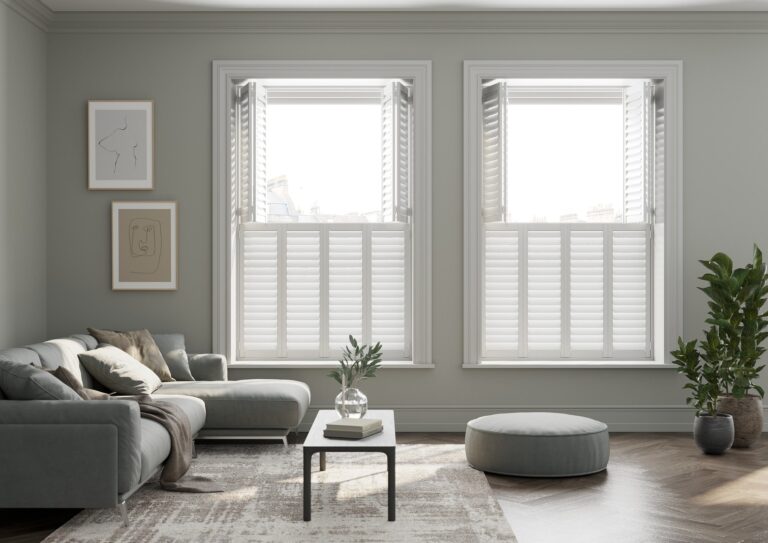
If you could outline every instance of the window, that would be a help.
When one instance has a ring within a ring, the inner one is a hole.
[[[428,327],[427,297],[414,289],[430,263],[420,251],[427,249],[428,185],[425,164],[425,77],[428,65],[407,66],[402,76],[392,77],[391,68],[373,77],[349,77],[354,70],[323,69],[323,63],[303,63],[312,68],[277,77],[266,70],[248,76],[228,78],[228,130],[230,205],[230,281],[228,343],[231,358],[239,362],[318,362],[336,360],[350,334],[367,343],[382,342],[385,361],[425,363],[428,337],[415,336],[414,329]]]
[[[469,281],[467,297],[468,363],[519,361],[661,361],[655,320],[664,321],[664,196],[666,189],[667,78],[652,75],[615,77],[558,77],[555,70],[545,78],[531,76],[524,70],[511,76],[476,73],[469,83],[476,85],[470,112],[475,129],[469,152],[468,194],[475,192],[479,209],[467,215],[467,274]]]

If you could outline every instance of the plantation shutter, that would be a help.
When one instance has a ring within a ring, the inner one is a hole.
[[[484,222],[502,222],[504,218],[505,151],[506,119],[505,109],[506,101],[506,83],[499,81],[486,86],[482,91],[482,213]]]
[[[328,343],[329,353],[334,357],[348,342],[348,334],[362,340],[363,331],[364,270],[363,255],[363,232],[359,230],[330,231],[328,241],[329,319],[329,338]]]
[[[528,280],[527,299],[527,309],[528,349],[532,351],[551,351],[559,353],[561,348],[561,260],[562,256],[560,231],[543,230],[539,231],[532,230],[528,232],[527,271]]]
[[[237,188],[237,214],[240,223],[256,222],[266,222],[267,207],[266,194],[266,94],[263,86],[254,82],[247,82],[235,88],[232,131],[233,173]]]
[[[320,230],[286,231],[285,248],[285,272],[286,292],[285,297],[286,351],[311,353],[319,356],[320,337],[321,273],[320,250]]]
[[[400,81],[394,81],[390,85],[386,85],[382,94],[382,220],[386,222],[408,222],[410,213],[410,189],[413,172],[412,134],[413,126],[412,87]]]
[[[653,133],[654,151],[654,179],[653,210],[654,222],[659,224],[664,222],[664,203],[665,169],[665,147],[666,143],[665,132],[665,90],[663,80],[654,82],[653,95],[653,111],[654,129]]]
[[[409,310],[406,280],[407,276],[407,253],[408,245],[407,232],[403,230],[384,230],[371,232],[370,243],[371,318],[370,343],[382,342],[387,355],[401,358],[410,350],[406,331]]]
[[[604,347],[604,281],[606,264],[604,260],[604,232],[600,230],[571,230],[570,236],[570,350],[576,352],[602,352]]]
[[[650,83],[638,82],[626,87],[624,95],[624,107],[623,118],[624,122],[623,209],[624,223],[639,223],[646,222],[648,218],[649,208],[648,194],[650,169],[649,164],[650,156],[649,136],[650,132],[649,121],[649,106],[652,88]]]
[[[268,210],[267,193],[266,155],[267,129],[266,122],[267,100],[266,91],[262,84],[252,83],[251,91],[254,105],[254,126],[253,165],[254,205],[254,213],[253,220],[262,223],[267,221]]]
[[[280,262],[279,253],[280,239],[278,231],[264,231],[242,230],[240,236],[241,310],[240,327],[240,353],[249,352],[276,356],[278,348],[278,325],[280,318],[280,291],[281,281],[279,276]]]
[[[520,267],[519,248],[521,244],[519,232],[514,230],[497,230],[487,229],[485,233],[484,291],[483,308],[484,343],[483,352],[491,355],[495,352],[517,352],[519,345],[519,283]]]

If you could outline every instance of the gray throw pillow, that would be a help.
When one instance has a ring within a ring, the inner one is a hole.
[[[78,354],[80,360],[91,375],[109,390],[122,394],[135,395],[151,394],[161,386],[160,378],[151,370],[121,349],[113,346],[107,346]]]
[[[85,400],[106,400],[110,398],[110,394],[85,387],[79,382],[75,375],[71,373],[68,369],[62,366],[60,366],[54,370],[46,370],[64,384],[76,392],[76,394]]]
[[[195,380],[191,373],[190,367],[185,345],[185,339],[183,334],[153,334],[153,337],[165,360],[170,370],[172,377],[178,381],[193,381]]]
[[[46,371],[31,365],[21,364],[0,359],[0,387],[8,400],[83,400],[77,393]]]

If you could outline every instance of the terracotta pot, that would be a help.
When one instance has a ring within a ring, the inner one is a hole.
[[[727,451],[732,445],[734,438],[734,432],[733,419],[731,415],[723,414],[718,414],[714,416],[706,415],[696,415],[694,423],[694,440],[696,444],[705,454],[720,455]]]
[[[736,398],[730,395],[726,395],[718,398],[718,411],[732,415],[734,421],[735,437],[733,445],[734,448],[747,448],[757,442],[761,434],[763,427],[763,404],[761,398],[756,395],[748,395],[742,398]]]

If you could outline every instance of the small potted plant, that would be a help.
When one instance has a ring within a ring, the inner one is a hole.
[[[353,335],[349,335],[350,346],[346,346],[342,351],[342,357],[339,361],[339,367],[328,374],[341,385],[341,391],[335,399],[335,406],[336,410],[342,418],[362,418],[367,411],[368,401],[366,395],[357,388],[360,382],[368,378],[373,378],[382,361],[382,347],[379,341],[374,346],[360,345]]]
[[[695,340],[686,343],[678,337],[678,349],[672,352],[679,373],[683,374],[688,380],[684,387],[692,392],[685,402],[695,407],[696,413],[694,424],[694,439],[697,446],[706,454],[722,454],[732,446],[734,439],[734,427],[732,415],[718,413],[717,405],[720,392],[721,368],[716,356],[711,356],[718,346],[717,330],[713,327],[706,333],[706,340],[700,341],[701,353],[697,349]]]
[[[757,364],[766,350],[763,344],[767,337],[768,316],[764,311],[768,290],[766,286],[766,268],[760,249],[754,245],[752,262],[742,268],[734,269],[732,259],[722,253],[717,253],[708,261],[700,261],[709,271],[700,278],[708,283],[701,289],[708,297],[709,312],[707,322],[715,332],[712,339],[711,357],[721,365],[721,395],[718,402],[718,411],[733,415],[735,431],[734,447],[749,447],[759,439],[763,426],[763,410],[762,399],[765,391],[755,382],[764,366]]]

